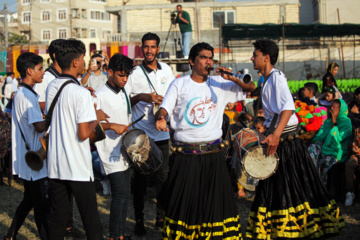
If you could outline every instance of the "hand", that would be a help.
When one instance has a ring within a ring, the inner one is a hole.
[[[271,134],[265,138],[264,141],[260,142],[263,144],[267,143],[267,149],[266,154],[270,156],[277,152],[276,151],[280,141],[280,136],[274,135],[275,134]]]
[[[110,117],[100,109],[98,110],[96,110],[97,108],[97,106],[95,102],[94,105],[96,111],[97,120],[100,121],[104,121],[108,123],[109,123],[108,119],[106,119]]]
[[[332,122],[335,123],[340,111],[340,109],[338,108],[332,108],[328,111],[330,111],[332,118]]]
[[[355,105],[351,108],[351,112],[357,114],[359,114],[359,110],[357,106]]]
[[[163,96],[159,95],[156,95],[156,92],[155,91],[150,94],[145,94],[142,100],[149,103],[153,103],[158,104],[160,105],[163,99]]]
[[[169,128],[167,128],[167,124],[165,118],[162,116],[160,116],[158,120],[156,122],[156,129],[159,131],[169,131]]]
[[[98,98],[97,97],[95,94],[95,90],[93,88],[89,87],[84,87],[89,90],[91,94],[94,98]]]
[[[236,78],[227,74],[224,74],[222,71],[230,72],[231,74],[231,70],[227,68],[223,67],[217,67],[215,71],[219,73],[220,73],[221,77],[227,80],[233,81],[237,79]]]
[[[182,12],[179,12],[178,15],[180,19],[182,16]]]
[[[126,125],[114,124],[113,124],[112,128],[117,134],[121,135],[125,133],[125,132],[129,132],[129,130],[127,126]]]

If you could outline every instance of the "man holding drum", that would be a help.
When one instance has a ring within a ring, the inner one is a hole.
[[[125,232],[125,227],[129,198],[130,200],[131,170],[127,161],[126,152],[121,148],[123,133],[130,131],[127,126],[131,121],[131,108],[129,98],[127,94],[128,90],[125,85],[126,85],[128,78],[134,67],[133,60],[121,54],[116,54],[111,57],[109,64],[109,79],[106,84],[95,92],[97,107],[110,114],[109,119],[109,123],[101,123],[105,130],[106,138],[103,140],[95,143],[105,171],[110,181],[112,199],[110,208],[109,235],[109,240],[120,239],[126,239]]]
[[[156,128],[160,131],[169,131],[165,118],[170,118],[171,128],[175,130],[173,145],[176,151],[171,158],[171,166],[167,186],[166,214],[162,237],[166,239],[201,239],[205,238],[218,239],[241,239],[240,221],[228,171],[222,150],[225,146],[221,139],[222,131],[223,113],[227,103],[240,101],[246,98],[245,91],[251,91],[255,89],[253,82],[246,84],[234,77],[223,73],[219,76],[209,76],[209,70],[213,65],[214,48],[206,43],[197,43],[190,51],[189,60],[192,70],[192,74],[177,79],[172,82],[156,115]],[[217,72],[230,71],[224,68],[217,68]]]
[[[76,78],[78,74],[82,72],[84,67],[84,55],[86,51],[85,46],[81,41],[73,39],[66,39],[60,45],[60,49],[56,52],[55,57],[62,71],[60,77],[50,82],[46,91],[46,102],[45,111],[48,112],[56,94],[64,83],[71,82],[63,88],[58,98],[52,114],[49,136],[49,143],[47,159],[48,166],[49,186],[50,209],[49,220],[49,238],[63,240],[65,233],[65,227],[68,217],[68,213],[70,206],[70,197],[73,193],[82,219],[87,239],[92,239],[96,240],[103,239],[99,213],[98,213],[91,157],[89,137],[99,122],[105,120],[109,117],[101,110],[95,110],[89,90],[82,87]]]
[[[271,40],[264,39],[253,42],[254,50],[251,60],[255,70],[259,70],[265,79],[261,92],[263,112],[266,120],[264,124],[267,128],[267,136],[262,143],[267,145],[267,154],[271,155],[277,153],[279,157],[279,165],[276,173],[264,180],[259,181],[249,218],[246,233],[246,237],[254,239],[301,238],[318,238],[328,234],[336,234],[344,225],[344,221],[339,213],[339,209],[335,201],[331,199],[325,188],[321,182],[307,150],[305,143],[297,137],[297,129],[298,121],[294,113],[295,109],[293,99],[287,84],[287,80],[284,73],[274,68],[279,52],[278,46]]]
[[[162,152],[163,158],[163,162],[160,168],[155,173],[157,185],[157,193],[159,193],[163,184],[166,180],[168,173],[169,143],[168,143],[170,136],[168,132],[160,132],[155,129],[154,108],[156,109],[161,103],[163,96],[166,92],[169,85],[175,78],[171,69],[167,64],[157,61],[157,56],[160,50],[159,46],[160,40],[156,34],[152,33],[146,33],[142,39],[142,49],[144,56],[144,61],[138,66],[134,70],[130,76],[127,85],[131,97],[132,113],[132,119],[133,121],[145,114],[145,118],[136,124],[136,128],[145,131],[148,136],[152,139]],[[136,223],[134,231],[137,235],[143,235],[147,232],[144,226],[144,216],[143,212],[144,206],[144,197],[148,181],[147,176],[134,171],[133,200],[135,212]],[[163,227],[164,212],[160,205],[157,203],[156,224],[157,227]]]

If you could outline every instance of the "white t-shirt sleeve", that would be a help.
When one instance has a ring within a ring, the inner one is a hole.
[[[76,104],[77,111],[76,112],[76,123],[79,124],[79,123],[95,121],[97,119],[93,101],[89,91],[85,90],[87,91],[80,91],[79,94],[78,102]]]
[[[36,98],[33,98],[28,101],[28,106],[27,111],[26,109],[28,123],[29,125],[38,122],[42,122],[43,120],[41,110],[38,101],[37,102]]]
[[[293,98],[289,89],[286,78],[282,75],[276,74],[274,74],[273,79],[273,85],[275,92],[275,101],[271,103],[276,105],[279,112],[280,113],[285,110],[295,110],[295,106],[294,103]]]
[[[175,107],[178,95],[178,87],[176,83],[178,81],[173,81],[170,85],[168,89],[160,106],[160,108],[164,108],[167,112],[169,117],[171,116]]]
[[[231,104],[232,103],[244,100],[246,99],[246,94],[241,87],[233,82],[226,82],[223,84],[225,84],[227,91],[228,100]]]

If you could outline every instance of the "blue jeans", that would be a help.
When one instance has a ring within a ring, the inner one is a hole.
[[[120,236],[124,236],[126,227],[125,228],[128,205],[130,197],[131,174],[131,170],[130,168],[124,171],[112,173],[108,175],[110,182],[112,198],[110,209],[109,234],[109,238],[116,238]]]
[[[181,34],[182,36],[183,53],[184,57],[187,56],[189,56],[189,52],[191,36],[192,32],[185,32]]]
[[[106,175],[103,175],[102,171],[101,170],[101,161],[99,155],[97,151],[94,151],[90,154],[92,154],[92,162],[94,175],[95,179],[99,180],[100,181],[104,180],[106,177]]]

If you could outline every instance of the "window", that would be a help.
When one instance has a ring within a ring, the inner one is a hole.
[[[213,28],[215,29],[220,27],[220,24],[228,24],[235,23],[235,11],[233,10],[225,10],[221,11],[213,11]]]
[[[22,12],[22,23],[30,23],[31,21],[31,13],[29,12]]]
[[[59,9],[57,10],[58,14],[57,15],[58,21],[64,21],[68,18],[67,17],[66,9]]]
[[[105,3],[108,1],[106,0],[90,0],[90,2],[94,2]]]
[[[32,1],[34,0],[22,0],[22,5],[27,5],[34,2]]]
[[[58,38],[61,39],[66,39],[67,37],[67,29],[65,28],[63,29],[58,29]]]
[[[90,38],[96,38],[96,29],[91,29],[90,32]]]
[[[51,15],[50,10],[45,10],[41,11],[41,18],[42,22],[47,22],[51,21]]]
[[[107,40],[110,35],[111,35],[112,31],[110,30],[102,30],[102,40]]]
[[[50,0],[42,0],[39,2],[44,3],[50,3]]]
[[[93,20],[106,21],[110,21],[111,19],[110,14],[106,12],[101,11],[97,11],[93,10],[91,11],[90,12],[90,19]]]
[[[42,34],[41,32],[41,37],[42,41],[51,40],[51,30],[49,29],[48,29],[41,30]]]

